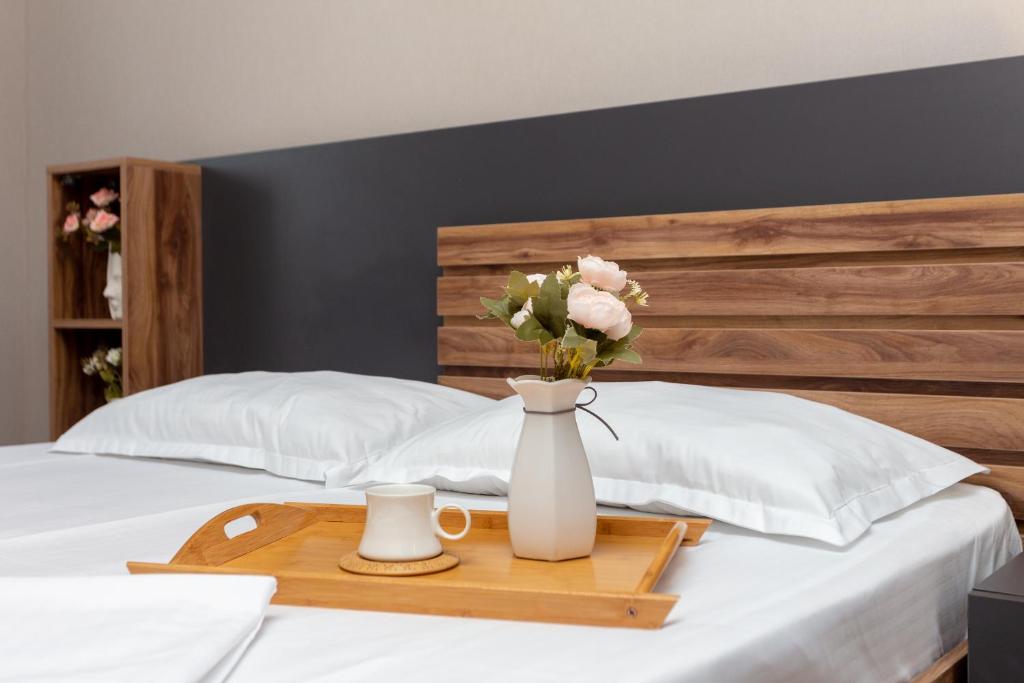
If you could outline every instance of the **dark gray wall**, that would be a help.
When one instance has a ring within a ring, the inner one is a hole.
[[[200,160],[204,167],[205,346],[207,371],[336,369],[430,380],[435,377],[435,228],[440,225],[710,210],[1024,191],[1024,61],[1023,57],[468,127]]]

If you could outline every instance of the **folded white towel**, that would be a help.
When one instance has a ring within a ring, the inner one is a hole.
[[[133,681],[213,683],[225,679],[258,631],[277,583],[273,577],[194,575],[147,575],[141,576],[25,578],[21,577],[0,578],[0,681],[23,682]]]

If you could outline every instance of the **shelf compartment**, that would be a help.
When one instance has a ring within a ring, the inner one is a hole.
[[[120,190],[121,180],[120,168],[114,167],[51,175],[50,183],[52,259],[51,264],[51,314],[56,319],[90,318],[97,319],[109,316],[108,304],[103,294],[106,284],[108,253],[85,242],[84,234],[76,234],[66,242],[56,237],[67,214],[68,202],[78,202],[83,214],[92,206],[88,196],[100,189],[110,187]],[[65,177],[72,178],[72,183],[62,182]],[[121,212],[119,203],[116,211]]]
[[[122,335],[119,329],[80,329],[54,329],[51,333],[51,430],[55,436],[61,434],[72,426],[82,417],[106,403],[103,393],[104,385],[99,378],[82,373],[81,359],[90,356],[99,346],[116,347],[122,346]]]

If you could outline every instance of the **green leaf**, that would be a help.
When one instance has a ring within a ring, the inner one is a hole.
[[[537,296],[540,290],[540,286],[536,283],[532,283],[528,280],[526,275],[519,271],[512,271],[509,276],[508,282],[506,286],[506,292],[516,309],[521,309],[529,298]]]
[[[630,343],[640,336],[643,331],[643,328],[635,324],[631,328],[627,335],[623,338],[625,341]]]
[[[533,315],[546,329],[550,331],[554,338],[560,338],[565,334],[567,322],[567,304],[562,295],[563,291],[554,273],[550,273],[546,278],[533,302]]]
[[[510,309],[510,301],[506,296],[501,299],[490,299],[485,297],[481,297],[480,302],[488,311],[486,314],[478,315],[478,319],[489,319],[496,318],[501,320],[507,325],[511,325],[511,318],[514,313]]]
[[[613,359],[634,364],[642,364],[642,358],[633,350],[628,348],[617,351],[613,357]],[[610,364],[611,360],[607,362]]]
[[[627,335],[618,340],[606,340],[598,344],[597,357],[600,366],[608,366],[615,360],[633,363],[641,363],[642,359],[636,352],[631,349],[632,343],[642,332],[643,328],[634,324]]]
[[[535,316],[531,316],[525,320],[515,332],[517,338],[523,341],[536,341],[542,345],[554,340],[554,336],[537,320]]]
[[[619,341],[608,339],[607,336],[602,333],[599,338],[596,339],[598,346],[598,357],[600,358],[606,354],[616,346],[619,342]]]

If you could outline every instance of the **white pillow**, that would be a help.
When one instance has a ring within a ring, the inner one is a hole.
[[[252,372],[204,376],[149,390],[115,401],[91,413],[60,437],[52,449],[59,452],[109,454],[199,460],[262,469],[284,477],[321,481],[329,467],[350,475],[359,469],[370,453],[393,446],[427,428],[496,402],[491,399],[447,387],[415,381],[326,371],[297,373]]]
[[[951,451],[892,428],[827,405],[777,393],[651,382],[595,384],[599,396],[590,408],[607,420],[620,436],[618,443],[594,418],[577,410],[577,419],[591,465],[598,502],[656,512],[696,513],[761,532],[809,537],[844,546],[864,533],[874,521],[986,469]],[[347,472],[328,473],[327,484],[379,482],[425,482],[447,490],[504,495],[522,419],[522,402],[517,396],[433,428],[384,453],[372,456],[365,469],[352,479]]]

